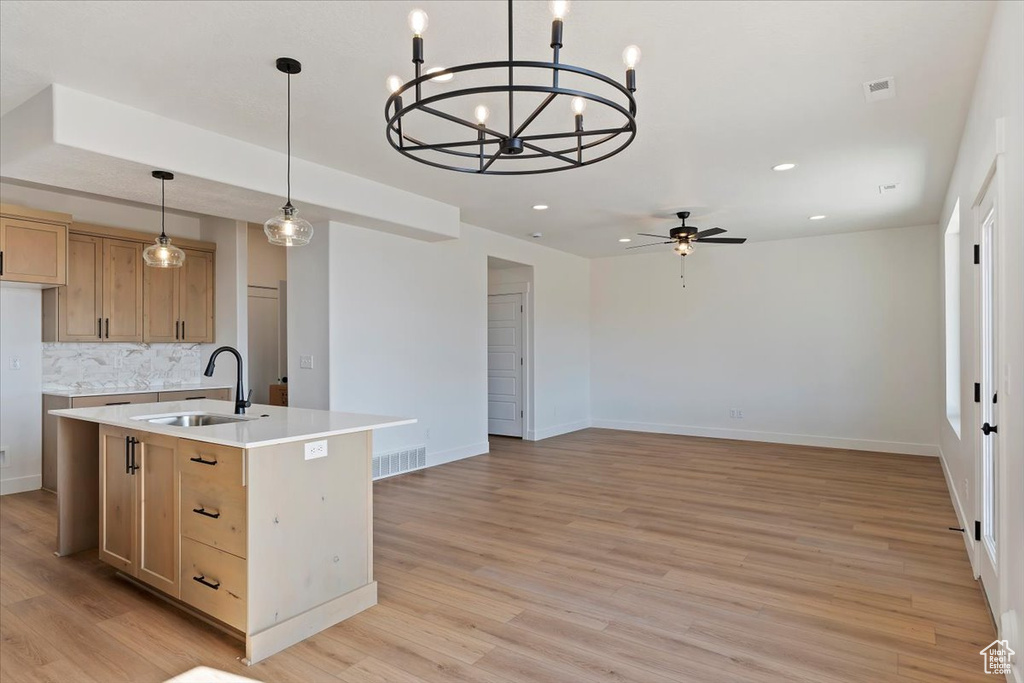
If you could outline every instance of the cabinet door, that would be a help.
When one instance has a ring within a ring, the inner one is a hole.
[[[72,342],[98,341],[102,339],[103,327],[102,273],[103,263],[102,238],[71,233],[68,238],[67,286],[58,289],[58,340]]]
[[[101,426],[100,431],[100,457],[100,503],[99,554],[101,560],[130,575],[136,575],[136,561],[137,479],[130,470],[129,453],[126,441],[129,434],[126,430]]]
[[[0,280],[57,285],[66,284],[67,226],[10,217],[0,218],[0,252],[2,256],[2,268]]]
[[[144,267],[144,342],[176,342],[180,337],[179,300],[179,268],[166,268]]]
[[[176,466],[176,448],[177,442],[175,438],[147,433],[138,433],[139,442],[136,446],[136,464],[140,467],[136,472],[139,502],[138,531],[138,578],[175,598],[179,596],[179,542],[178,527],[179,523]]]
[[[184,265],[179,269],[179,316],[183,330],[182,337],[185,341],[211,343],[215,341],[214,330],[214,253],[185,249],[186,257]]]
[[[137,242],[104,238],[103,243],[104,260],[103,267],[103,281],[104,341],[141,342],[143,338],[143,265],[142,252],[145,245]]]

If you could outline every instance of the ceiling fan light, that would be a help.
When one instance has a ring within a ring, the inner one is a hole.
[[[690,242],[678,242],[674,249],[679,255],[684,256],[690,254],[693,250],[693,246]]]

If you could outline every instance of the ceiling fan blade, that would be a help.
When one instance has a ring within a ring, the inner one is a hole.
[[[726,230],[719,227],[715,227],[707,230],[699,231],[696,235],[697,238],[709,237],[715,235],[724,233]]]
[[[669,240],[671,241],[656,243],[652,243],[627,247],[627,249],[633,249],[646,247],[653,246],[659,246],[665,244],[674,244],[676,240]]]
[[[745,242],[747,238],[698,238],[695,242],[704,243],[731,244],[741,244]]]
[[[662,239],[672,239],[672,238],[668,236],[658,235],[646,233],[637,233],[638,235],[652,237]]]

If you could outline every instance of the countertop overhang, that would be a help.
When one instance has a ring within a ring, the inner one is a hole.
[[[50,414],[61,417],[245,449],[411,424],[417,419],[376,415],[338,412],[257,404],[247,409],[246,416],[254,419],[239,422],[197,427],[180,427],[151,423],[136,417],[196,413],[233,414],[234,402],[202,399],[186,401],[51,410]]]

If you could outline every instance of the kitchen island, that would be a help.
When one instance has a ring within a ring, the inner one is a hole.
[[[245,638],[245,663],[254,663],[377,603],[372,563],[372,430],[416,422],[408,419],[260,405],[252,406],[246,415],[232,415],[233,401],[198,400],[51,410],[58,419],[58,556],[98,547],[99,558],[117,568],[121,574],[205,620]]]

